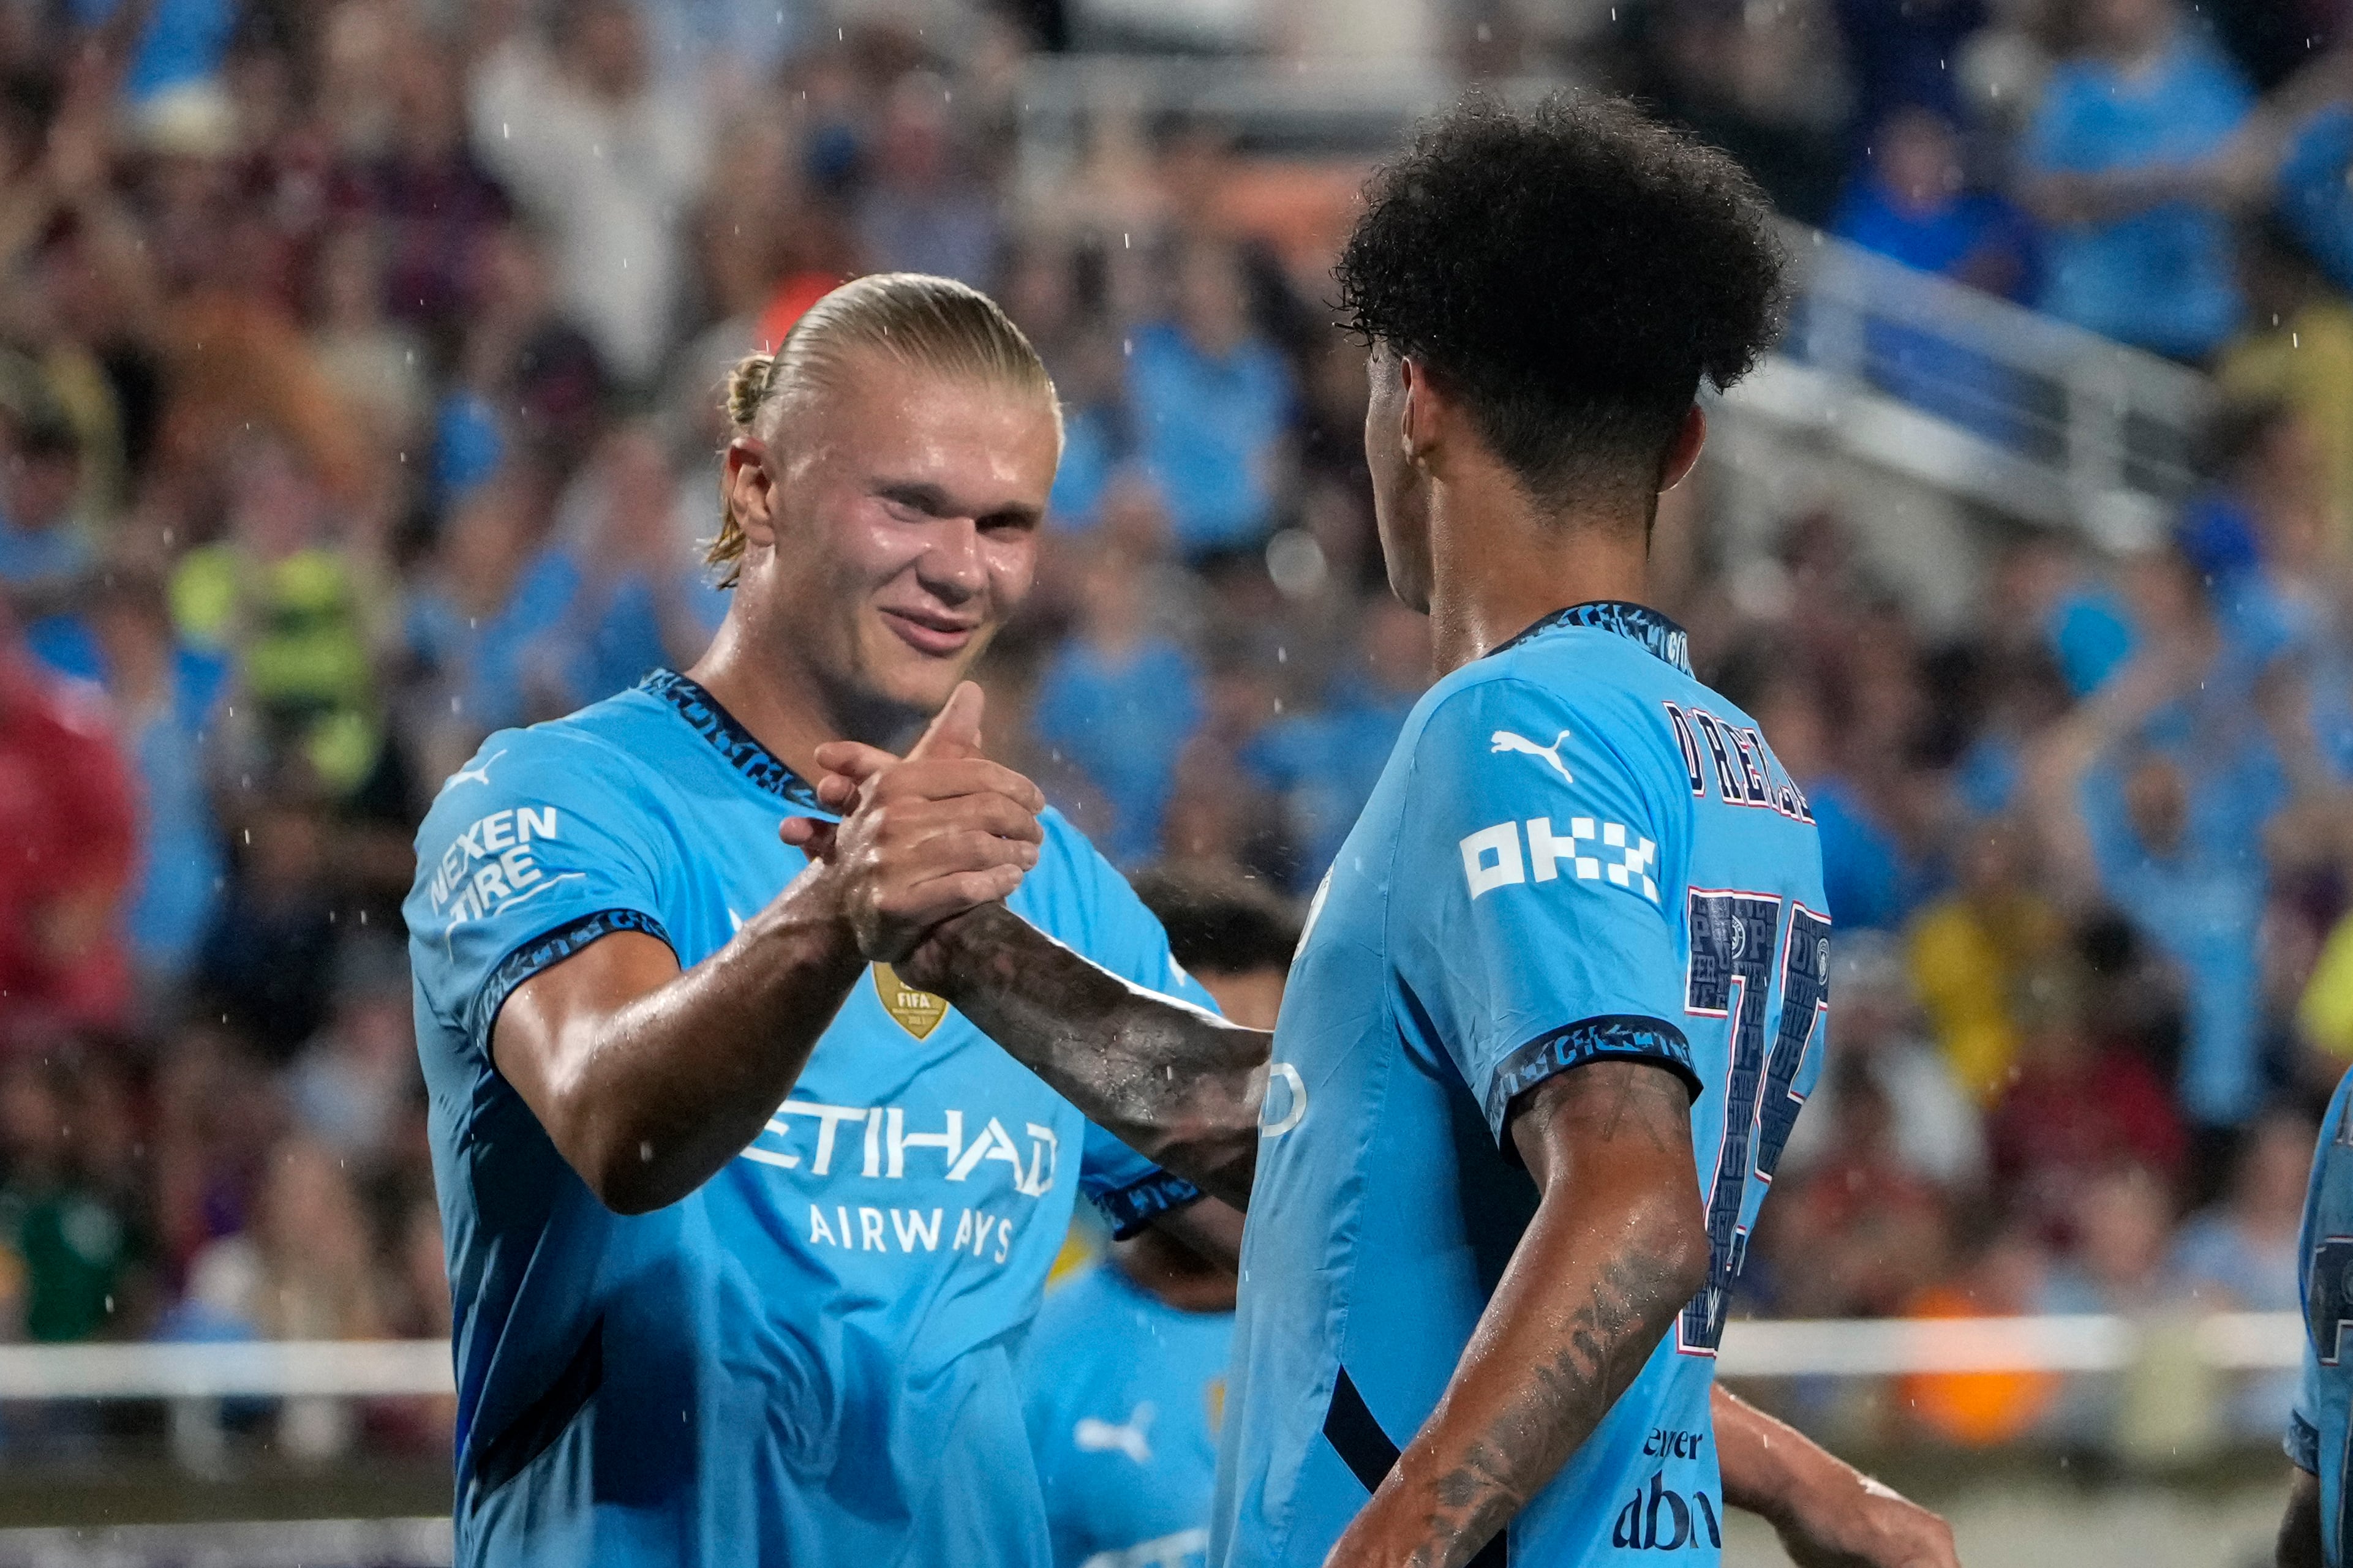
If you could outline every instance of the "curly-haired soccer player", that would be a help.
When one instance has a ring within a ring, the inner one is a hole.
[[[1684,633],[1643,601],[1655,499],[1692,468],[1704,434],[1696,395],[1748,371],[1774,331],[1781,266],[1759,196],[1731,163],[1611,102],[1588,98],[1520,113],[1475,99],[1438,121],[1380,174],[1338,268],[1343,301],[1371,352],[1366,442],[1390,585],[1431,619],[1439,670],[1317,896],[1272,1040],[1147,997],[1052,946],[1004,910],[985,906],[942,923],[905,966],[1135,1147],[1250,1210],[1211,1560],[1261,1565],[1715,1563],[1725,1502],[1768,1512],[1803,1562],[1946,1566],[1954,1560],[1944,1525],[1713,1388],[1713,1358],[1748,1234],[1824,1048],[1830,925],[1809,804],[1746,714],[1693,678]],[[843,804],[891,777],[888,758],[837,746],[820,792]]]

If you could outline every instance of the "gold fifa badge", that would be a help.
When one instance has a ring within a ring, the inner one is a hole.
[[[883,1007],[895,1021],[918,1039],[927,1038],[944,1018],[949,1005],[943,997],[914,988],[901,980],[890,965],[879,963],[873,965],[874,988]]]

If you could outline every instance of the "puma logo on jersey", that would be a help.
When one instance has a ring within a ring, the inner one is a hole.
[[[1147,1433],[1157,1409],[1151,1402],[1137,1405],[1125,1424],[1117,1425],[1094,1417],[1082,1417],[1073,1429],[1073,1441],[1081,1452],[1116,1452],[1124,1454],[1139,1465],[1148,1464],[1152,1457]]]
[[[478,766],[459,769],[450,776],[445,784],[445,789],[463,783],[471,782],[489,785],[489,768],[506,753],[503,748],[483,760]]]
[[[1571,731],[1563,729],[1550,745],[1540,745],[1513,731],[1499,729],[1491,736],[1491,754],[1519,753],[1541,759],[1558,773],[1566,783],[1574,784],[1575,778],[1560,759],[1557,749],[1569,738]]]

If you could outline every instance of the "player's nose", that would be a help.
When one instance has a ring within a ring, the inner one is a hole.
[[[977,521],[968,516],[939,519],[915,564],[919,580],[926,589],[949,604],[960,604],[982,593],[989,580]]]

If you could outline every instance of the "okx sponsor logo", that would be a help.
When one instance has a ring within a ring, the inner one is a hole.
[[[1715,1504],[1703,1489],[1684,1494],[1665,1487],[1662,1472],[1653,1471],[1645,1489],[1638,1490],[1616,1515],[1610,1542],[1620,1550],[1672,1552],[1705,1546],[1720,1552],[1722,1541]]]

